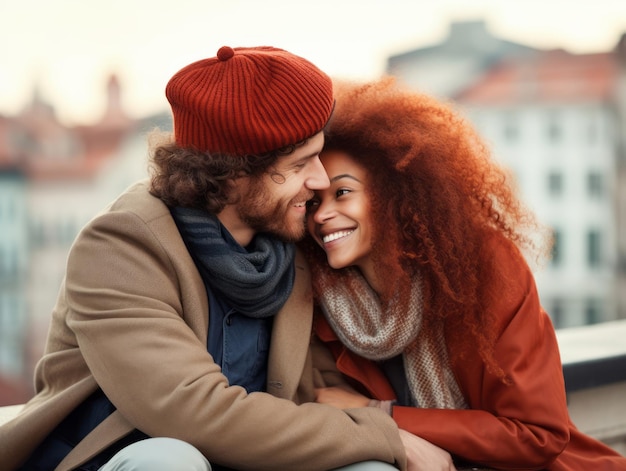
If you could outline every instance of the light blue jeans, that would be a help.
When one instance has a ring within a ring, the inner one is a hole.
[[[108,463],[101,467],[99,471],[212,471],[211,465],[203,455],[193,446],[183,441],[177,439],[160,437],[141,440],[126,447],[116,454]],[[349,465],[335,470],[338,471],[398,471],[395,467],[386,463],[375,461],[368,461]]]

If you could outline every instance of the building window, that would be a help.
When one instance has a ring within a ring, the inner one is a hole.
[[[557,113],[552,113],[548,116],[546,133],[548,142],[552,144],[557,144],[561,142],[562,138],[563,132],[560,120]]]
[[[552,250],[551,255],[551,265],[554,267],[558,267],[562,265],[563,261],[563,240],[562,231],[558,229],[554,229],[552,234],[553,240]]]
[[[603,316],[602,304],[600,300],[596,299],[587,299],[585,305],[585,316],[586,324],[594,324],[602,322]]]
[[[516,117],[513,113],[507,113],[504,117],[503,134],[505,141],[510,143],[514,143],[518,141],[519,137],[519,126],[518,121]]]
[[[552,320],[553,324],[555,328],[560,328],[563,323],[564,310],[563,305],[563,301],[558,298],[554,298],[551,303],[551,309],[549,315]]]
[[[555,196],[560,196],[563,191],[563,177],[562,173],[555,171],[551,171],[548,175],[548,190],[550,195]]]
[[[590,230],[587,234],[587,259],[589,267],[594,268],[598,268],[601,264],[601,235],[600,231],[596,230]]]
[[[604,179],[602,174],[598,172],[592,171],[587,174],[587,186],[588,196],[597,198],[604,196],[605,191],[604,186]]]

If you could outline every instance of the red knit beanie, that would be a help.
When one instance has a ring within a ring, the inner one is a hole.
[[[270,47],[234,48],[225,46],[219,49],[216,57],[197,61],[183,68],[172,77],[166,87],[166,96],[172,108],[176,143],[181,147],[236,156],[266,153],[301,141],[321,131],[329,119],[333,106],[332,81],[327,75],[307,60],[281,49]]]

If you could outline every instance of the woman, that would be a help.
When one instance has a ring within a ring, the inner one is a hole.
[[[311,238],[302,244],[313,268],[315,297],[319,310],[315,333],[333,352],[338,368],[351,380],[355,390],[329,387],[318,390],[318,401],[345,408],[372,404],[388,410],[400,427],[451,453],[457,463],[479,464],[498,469],[601,470],[626,470],[626,459],[575,428],[568,415],[561,365],[553,325],[540,305],[534,279],[526,260],[541,261],[550,248],[543,230],[515,196],[506,173],[491,161],[487,149],[466,121],[449,106],[424,95],[404,91],[390,78],[367,84],[336,84],[336,108],[327,129],[322,159],[332,186],[317,193],[309,205],[307,224]]]

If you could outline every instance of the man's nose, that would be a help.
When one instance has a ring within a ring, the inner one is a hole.
[[[313,190],[322,190],[327,188],[331,185],[327,174],[319,158],[320,157],[314,157],[311,168],[311,173],[309,177],[305,182],[306,188]]]

